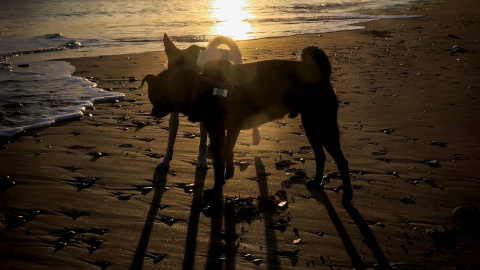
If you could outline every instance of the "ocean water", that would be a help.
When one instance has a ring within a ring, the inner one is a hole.
[[[122,98],[122,94],[104,91],[85,79],[71,76],[74,70],[67,62],[49,60],[75,57],[147,52],[163,50],[162,37],[165,32],[182,48],[194,43],[204,45],[215,35],[224,35],[239,40],[351,30],[361,28],[352,24],[373,20],[404,17],[406,15],[391,15],[406,8],[413,2],[406,0],[199,0],[192,2],[176,0],[0,0],[0,136],[11,136],[24,130],[52,124],[57,121],[78,117],[85,106],[100,99]],[[386,15],[368,15],[374,8],[380,14]]]

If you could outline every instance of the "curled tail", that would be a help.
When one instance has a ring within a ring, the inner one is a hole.
[[[206,50],[199,54],[198,62],[202,65],[209,61],[214,60],[229,60],[236,64],[242,64],[242,55],[240,50],[236,42],[232,39],[228,37],[223,36],[219,36],[211,40],[207,46]],[[230,50],[219,49],[218,47],[222,45],[226,45]]]
[[[218,36],[211,40],[207,46],[207,50],[209,48],[217,48],[221,45],[227,45],[231,51],[235,51],[240,52],[240,50],[236,42],[232,39],[228,37],[222,36]]]
[[[323,82],[329,82],[331,77],[331,65],[328,57],[325,52],[321,49],[315,46],[310,46],[302,49],[301,59],[304,69],[304,74],[306,75],[307,79],[316,82],[322,81]]]

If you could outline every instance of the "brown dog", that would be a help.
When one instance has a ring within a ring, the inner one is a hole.
[[[153,106],[152,114],[158,117],[163,117],[171,112],[180,112],[188,115],[190,121],[203,121],[209,134],[214,164],[214,190],[220,191],[226,180],[232,177],[234,172],[233,159],[233,149],[241,129],[248,129],[285,116],[294,117],[301,113],[302,123],[315,155],[316,161],[316,177],[307,183],[307,188],[319,188],[323,186],[322,181],[325,160],[324,147],[334,159],[341,174],[344,190],[343,203],[349,203],[353,195],[349,174],[348,163],[343,154],[340,147],[337,119],[338,103],[336,95],[330,82],[331,72],[330,62],[324,51],[312,46],[302,50],[302,61],[271,60],[233,65],[230,61],[222,60],[208,62],[203,68],[203,75],[199,75],[197,66],[187,64],[188,55],[183,55],[181,50],[173,48],[166,48],[167,57],[176,59],[178,65],[163,71],[156,76],[148,74],[141,83],[147,82],[149,98]]]

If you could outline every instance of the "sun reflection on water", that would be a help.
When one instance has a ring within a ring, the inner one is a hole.
[[[254,17],[248,8],[249,0],[213,0],[210,5],[211,7],[210,12],[211,16],[216,23],[212,26],[212,35],[221,35],[230,37],[236,40],[242,40],[254,38],[255,28],[248,22]]]

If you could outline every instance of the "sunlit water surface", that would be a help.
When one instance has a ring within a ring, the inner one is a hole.
[[[163,33],[167,33],[180,47],[195,43],[203,45],[215,35],[224,35],[239,40],[350,30],[359,28],[355,23],[384,18],[406,17],[391,15],[393,10],[404,10],[411,1],[361,0],[356,1],[342,0],[200,0],[192,2],[176,0],[18,0],[0,0],[0,62],[3,58],[0,68],[0,136],[9,136],[25,129],[47,125],[57,121],[77,117],[85,106],[99,99],[119,98],[123,95],[97,89],[94,84],[83,79],[72,77],[73,67],[66,62],[46,60],[76,57],[146,52],[163,50],[162,41]],[[368,11],[376,8],[378,14],[383,10],[389,10],[389,15],[367,15]]]

